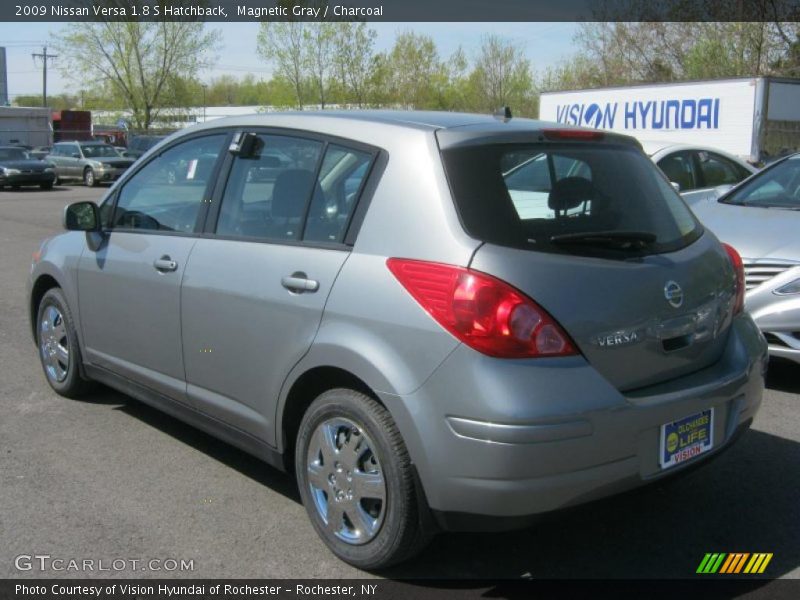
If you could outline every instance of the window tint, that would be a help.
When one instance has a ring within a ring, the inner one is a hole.
[[[27,151],[21,148],[8,148],[0,148],[0,160],[26,160],[30,158],[30,157]]]
[[[679,184],[681,192],[697,189],[699,187],[696,180],[691,152],[681,152],[668,155],[658,162],[658,166],[671,182]]]
[[[271,135],[259,135],[258,149],[252,158],[236,157],[225,191],[216,230],[219,235],[249,237],[270,240],[301,240],[320,242],[341,242],[358,193],[372,158],[370,154],[332,144],[328,145],[320,167],[323,144],[319,141]]]
[[[307,205],[312,193],[317,197],[323,193],[314,179],[324,145],[320,141],[272,135],[259,135],[257,145],[251,157],[237,157],[234,161],[222,202],[216,230],[219,235],[249,237],[278,240],[299,240]]]
[[[111,145],[97,144],[82,144],[80,147],[85,158],[119,157],[119,156],[115,149]]]
[[[546,144],[516,147],[506,144],[492,144],[458,147],[443,152],[445,166],[462,223],[469,234],[480,240],[505,246],[545,252],[579,252],[599,253],[589,244],[561,244],[565,237],[611,232],[651,234],[655,239],[643,247],[624,250],[644,254],[673,251],[690,243],[699,236],[702,230],[692,213],[651,161],[639,151],[627,147],[587,143],[558,145]],[[520,171],[531,169],[536,174],[526,178]],[[549,178],[553,185],[542,185]]]
[[[786,160],[770,168],[743,186],[724,200],[729,203],[768,207],[800,209],[800,155]]]
[[[112,224],[113,228],[192,232],[206,192],[206,188],[226,137],[223,133],[189,140],[172,147],[151,161],[128,180],[120,192]]]
[[[746,170],[732,161],[713,153],[702,151],[697,153],[701,170],[706,186],[711,187],[715,187],[720,185],[733,184],[737,183],[749,175]]]
[[[501,163],[507,165],[516,161],[520,161],[504,173],[504,182],[518,217],[522,219],[553,219],[560,215],[549,203],[549,197],[554,184],[558,184],[566,178],[581,179],[591,183],[592,178],[591,169],[586,162],[564,155],[552,153],[537,153],[530,155],[520,152],[516,152],[502,158]],[[588,213],[591,209],[591,199],[587,197],[584,202],[563,209],[564,214]]]
[[[327,148],[320,172],[318,182],[321,193],[314,195],[309,212],[303,239],[308,241],[325,242],[342,242],[348,222],[372,158],[371,154],[331,144]]]

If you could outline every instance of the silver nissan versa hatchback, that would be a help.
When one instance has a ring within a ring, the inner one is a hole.
[[[66,232],[46,240],[34,256],[30,279],[30,315],[46,379],[56,392],[74,398],[99,381],[199,427],[283,469],[294,470],[309,519],[322,539],[340,559],[362,568],[379,568],[411,557],[438,530],[501,529],[525,525],[537,514],[607,496],[681,471],[723,450],[751,423],[761,403],[767,345],[742,304],[745,288],[741,258],[701,225],[633,138],[522,119],[449,113],[329,112],[259,115],[218,120],[174,134],[149,151],[110,189],[99,206],[79,201],[64,210]]]

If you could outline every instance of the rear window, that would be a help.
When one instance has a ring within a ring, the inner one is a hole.
[[[702,232],[699,223],[669,183],[646,156],[632,147],[583,142],[570,144],[491,144],[453,148],[443,151],[445,167],[460,217],[467,232],[476,239],[500,245],[542,251],[598,254],[597,250],[644,254],[674,251],[694,241]],[[564,243],[564,239],[595,233],[612,236],[612,243],[582,239],[580,244]],[[623,244],[625,233],[636,233],[646,241],[636,244]]]

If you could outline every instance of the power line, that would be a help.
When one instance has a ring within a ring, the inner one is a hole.
[[[43,64],[43,106],[47,107],[47,65],[48,59],[53,59],[58,57],[58,55],[50,54],[47,53],[47,46],[45,45],[41,54],[37,53],[33,53],[32,56],[35,62],[35,58],[42,58]]]

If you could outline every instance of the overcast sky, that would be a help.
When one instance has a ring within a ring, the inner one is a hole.
[[[378,52],[390,48],[398,31],[410,30],[429,35],[435,40],[441,56],[446,57],[461,45],[472,59],[477,52],[483,34],[493,33],[506,37],[523,49],[537,73],[569,57],[573,52],[572,38],[578,26],[573,23],[556,22],[552,23],[373,23],[369,25],[379,33],[376,44]],[[42,76],[41,61],[33,62],[32,52],[41,53],[41,49],[63,25],[59,23],[5,23],[0,23],[0,46],[6,46],[9,93],[12,100],[17,95],[42,94]],[[222,45],[215,67],[200,74],[201,79],[206,81],[225,73],[241,76],[251,72],[257,77],[269,78],[270,67],[258,59],[256,52],[257,23],[209,23],[206,27],[218,29],[222,32]],[[59,67],[66,66],[59,58],[48,69],[48,95],[66,92],[76,93],[78,88],[62,77]]]

